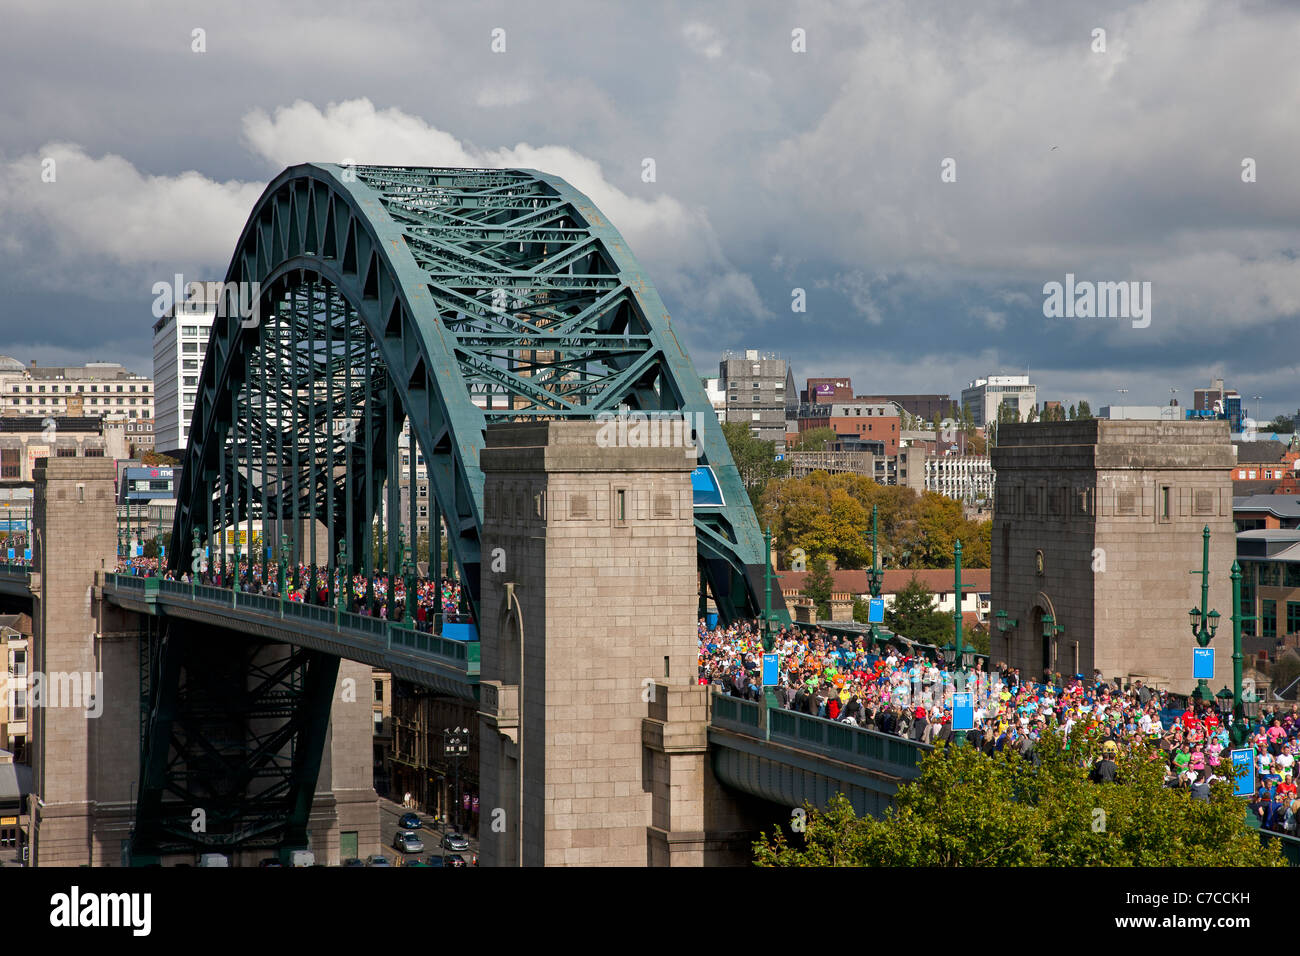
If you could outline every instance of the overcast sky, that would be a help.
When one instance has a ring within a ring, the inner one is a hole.
[[[701,374],[715,374],[721,349],[762,348],[789,358],[796,377],[850,374],[858,392],[958,392],[973,376],[1029,370],[1043,400],[1162,404],[1222,374],[1261,418],[1299,406],[1300,234],[1300,4],[1236,0],[1172,0],[1146,3],[904,2],[401,2],[201,3],[4,1],[0,16],[0,352],[46,364],[114,360],[151,373],[152,285],[179,272],[190,278],[223,278],[237,235],[265,183],[285,166],[307,161],[536,167],[565,177],[608,213],[654,280]],[[1076,281],[1151,283],[1150,320],[1044,317],[1045,283]],[[792,312],[793,289],[806,290],[806,312]],[[642,181],[644,159],[654,159],[655,182]],[[54,159],[55,182],[42,182],[44,160]],[[504,30],[505,52],[492,52],[495,29]]]

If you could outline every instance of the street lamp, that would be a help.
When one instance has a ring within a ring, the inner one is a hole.
[[[459,766],[460,758],[468,752],[469,728],[457,727],[444,730],[444,754],[452,758],[454,766],[454,811],[455,817],[454,826],[455,832],[462,833],[460,818],[461,802],[459,775]]]
[[[340,539],[338,545],[336,575],[335,603],[336,609],[336,628],[340,623],[340,618],[344,604],[344,578],[347,573],[347,550],[346,539]]]
[[[1209,605],[1209,553],[1210,531],[1207,524],[1203,530],[1203,563],[1202,570],[1188,573],[1202,575],[1202,592],[1201,605],[1193,608],[1188,612],[1193,635],[1201,648],[1207,647],[1217,631],[1220,615],[1215,609],[1205,613],[1202,609]],[[1192,696],[1197,700],[1204,703],[1212,700],[1212,695],[1206,679],[1201,678]]]
[[[880,599],[883,581],[883,572],[880,566],[880,558],[877,539],[878,527],[878,505],[873,504],[872,515],[871,545],[872,557],[872,566],[867,573],[870,593],[873,601]],[[879,638],[877,627],[873,622],[871,628],[873,647],[878,646]]]
[[[1249,733],[1246,720],[1246,713],[1243,703],[1243,671],[1244,655],[1242,649],[1242,626],[1245,621],[1255,621],[1255,615],[1242,614],[1242,595],[1241,584],[1243,575],[1239,562],[1234,560],[1230,573],[1232,584],[1232,606],[1233,612],[1230,619],[1233,625],[1233,701],[1231,734],[1233,743],[1238,746],[1244,743]]]
[[[1225,685],[1215,696],[1215,701],[1221,717],[1226,722],[1227,718],[1232,714],[1234,707],[1234,693]]]
[[[1066,629],[1063,625],[1056,623],[1054,616],[1050,614],[1044,614],[1041,620],[1043,629],[1043,636],[1053,642],[1052,647],[1053,651],[1050,658],[1050,667],[1053,669],[1056,663],[1055,644],[1055,640],[1064,634]],[[1049,670],[1049,675],[1055,671]]]
[[[283,615],[286,585],[286,573],[289,554],[289,538],[288,534],[282,534],[278,565],[277,588],[281,615]]]

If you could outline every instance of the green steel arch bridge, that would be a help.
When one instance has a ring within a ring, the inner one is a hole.
[[[764,607],[762,535],[716,417],[662,302],[621,236],[590,200],[559,178],[530,170],[304,165],[288,168],[268,185],[243,230],[224,281],[226,290],[202,371],[177,497],[171,568],[186,569],[191,538],[251,543],[260,528],[263,545],[252,558],[270,569],[265,548],[289,534],[303,560],[361,573],[402,567],[399,435],[409,421],[408,479],[415,488],[418,460],[426,467],[433,528],[446,521],[448,560],[465,587],[468,614],[478,618],[483,479],[478,463],[489,422],[592,418],[626,411],[689,416],[697,425],[698,465],[711,471],[721,495],[695,509],[700,575],[723,620],[759,615]],[[416,495],[410,494],[407,526],[416,528]]]
[[[712,494],[695,502],[701,611],[710,596],[724,621],[761,615],[765,609],[764,540],[714,411],[654,289],[618,231],[587,198],[561,179],[531,170],[419,168],[306,164],[287,168],[268,185],[249,217],[231,259],[203,367],[179,482],[168,564],[177,574],[191,569],[194,549],[211,544],[211,565],[224,582],[245,557],[269,580],[301,562],[351,603],[354,575],[363,575],[370,604],[375,573],[411,575],[427,547],[429,576],[441,582],[441,527],[445,525],[448,572],[460,580],[464,620],[478,623],[484,483],[478,460],[491,422],[598,418],[621,410],[691,420]],[[444,693],[474,696],[478,646],[401,627],[403,623],[219,587],[107,575],[105,597],[151,622],[142,654],[141,772],[131,856],[141,862],[186,848],[304,845],[341,658],[374,664]],[[192,807],[206,808],[207,834],[190,832]],[[428,516],[417,515],[416,486],[427,482]],[[403,539],[424,522],[431,531],[426,541]],[[779,590],[772,598],[775,615],[789,621]]]

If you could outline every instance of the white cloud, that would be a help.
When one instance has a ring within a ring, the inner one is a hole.
[[[475,101],[478,106],[486,108],[507,107],[521,105],[534,99],[536,92],[536,86],[521,80],[501,83],[492,82],[482,87],[476,96]]]
[[[683,26],[683,34],[688,46],[692,51],[714,60],[723,54],[723,42],[721,37],[715,29],[707,24],[696,21],[690,21]]]
[[[768,315],[749,277],[731,266],[706,215],[665,193],[656,183],[643,184],[644,197],[631,195],[612,184],[598,162],[566,146],[520,144],[490,148],[472,146],[412,115],[396,109],[377,110],[369,100],[361,99],[329,104],[323,109],[302,100],[269,114],[257,109],[244,118],[244,138],[253,150],[279,167],[312,160],[333,161],[348,157],[364,163],[420,166],[523,167],[555,174],[586,195],[623,235],[658,287],[691,301],[731,309],[756,318]]]
[[[77,144],[50,143],[37,152],[0,164],[0,229],[11,270],[19,263],[46,285],[80,284],[91,289],[139,288],[180,271],[222,276],[240,231],[265,182],[218,182],[192,171],[170,176],[149,176],[118,155],[90,156]],[[647,183],[644,196],[634,196],[612,185],[597,162],[566,146],[527,144],[478,149],[402,110],[376,108],[369,100],[361,99],[329,104],[324,110],[302,100],[269,113],[256,109],[243,118],[245,144],[274,170],[307,161],[339,162],[348,159],[370,164],[531,168],[557,175],[588,196],[625,238],[655,283],[680,302],[759,318],[769,315],[750,278],[730,265],[706,215]],[[57,181],[48,185],[40,182],[41,160],[48,155],[56,160]]]
[[[142,294],[154,280],[169,279],[175,271],[203,270],[203,278],[224,272],[241,229],[264,184],[216,181],[191,170],[172,176],[149,175],[117,155],[89,156],[79,145],[49,142],[38,151],[0,163],[0,234],[4,234],[8,269],[23,271],[37,286],[79,291],[98,299],[124,288]],[[49,157],[54,160],[55,181],[42,182],[42,162]]]

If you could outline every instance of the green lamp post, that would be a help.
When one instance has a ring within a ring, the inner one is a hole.
[[[404,586],[404,599],[409,590],[406,579],[406,555],[404,527],[399,523],[397,531],[397,547],[396,552],[397,566],[393,568],[386,568],[388,579],[388,616],[390,620],[397,620],[405,616],[405,610],[399,615],[396,600],[396,582],[400,573]],[[387,562],[387,548],[383,557]]]
[[[1231,619],[1233,626],[1233,657],[1232,720],[1230,733],[1233,744],[1239,746],[1245,742],[1249,734],[1243,695],[1243,668],[1244,656],[1242,650],[1242,626],[1245,621],[1255,620],[1255,616],[1242,614],[1242,602],[1241,583],[1243,576],[1239,562],[1234,559],[1230,574],[1233,598]]]
[[[1202,597],[1200,606],[1191,608],[1189,615],[1192,632],[1199,646],[1203,648],[1207,647],[1215,635],[1220,616],[1217,610],[1210,610],[1207,614],[1203,609],[1209,605],[1209,552],[1210,530],[1207,524],[1203,530],[1203,565],[1201,571],[1192,571],[1188,573],[1202,575],[1201,589]],[[1200,678],[1193,694],[1194,699],[1203,703],[1212,702],[1213,696],[1206,679]]]
[[[191,568],[192,599],[196,597],[197,580],[201,569],[203,556],[200,550],[200,530],[196,527],[192,529],[192,539],[193,545],[192,549],[193,561]]]
[[[997,629],[1004,637],[1013,629],[1018,625],[1018,620],[1010,617],[1007,610],[1003,609],[995,612],[994,616]]]
[[[765,582],[765,606],[762,633],[762,642],[765,652],[771,653],[774,647],[774,639],[771,632],[773,619],[771,594],[774,575],[771,568],[772,540],[772,534],[770,527],[764,531],[765,547],[764,576]]]
[[[241,550],[240,546],[241,540],[241,530],[236,526],[233,536],[234,542],[233,583],[233,590],[238,593],[240,589],[241,564]]]
[[[960,539],[956,539],[954,550],[954,642],[944,647],[941,651],[946,662],[956,670],[954,688],[955,693],[966,693],[966,671],[973,662],[973,650],[964,645],[962,622],[962,596],[963,586],[961,578],[962,546]],[[953,740],[958,747],[965,743],[965,731],[955,731]]]
[[[289,538],[288,534],[282,534],[278,566],[277,589],[281,616],[283,616],[285,598],[287,565],[289,554]]]
[[[336,573],[336,598],[335,602],[336,614],[335,622],[337,628],[341,622],[341,615],[345,599],[344,593],[345,589],[344,581],[350,577],[347,571],[347,550],[346,539],[340,539],[338,546]]]
[[[871,547],[872,553],[872,567],[867,574],[870,593],[873,600],[878,600],[881,595],[883,580],[883,572],[880,566],[879,551],[877,542],[878,522],[878,506],[873,504],[872,515]],[[879,642],[879,636],[876,624],[870,624],[873,646],[873,651]]]
[[[410,549],[405,549],[404,554],[404,591],[405,595],[403,624],[408,628],[414,628],[415,616],[414,612],[416,593],[416,571]]]

